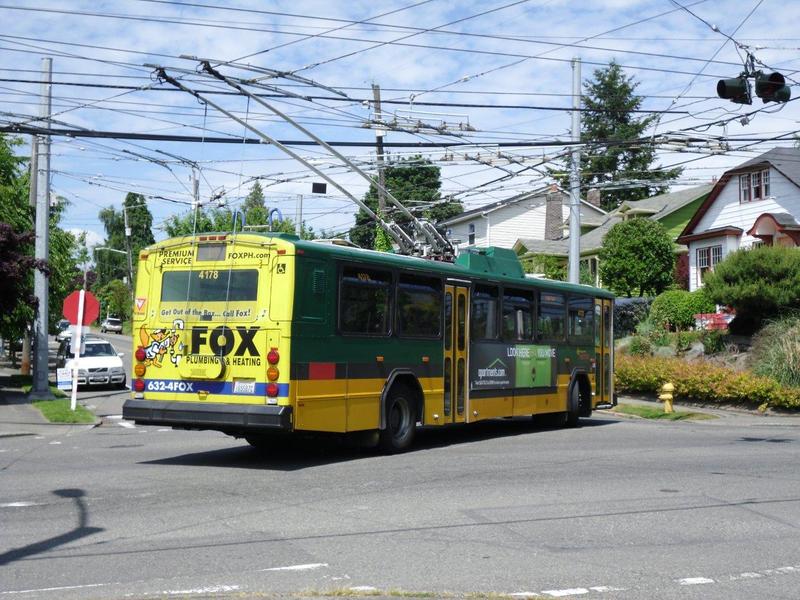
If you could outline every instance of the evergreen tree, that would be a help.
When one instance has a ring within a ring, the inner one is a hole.
[[[384,169],[385,188],[410,211],[418,217],[424,218],[436,223],[463,212],[463,205],[456,201],[442,201],[440,193],[441,182],[440,175],[440,168],[420,156],[414,156],[406,159],[392,160]],[[376,225],[365,211],[359,210],[355,218],[355,224],[349,235],[351,241],[362,248],[376,249]],[[387,203],[384,220],[393,220],[401,226],[407,224],[407,219],[391,203]],[[378,191],[376,185],[372,184],[362,201],[378,214]],[[385,247],[385,240],[380,244]]]
[[[641,108],[642,98],[634,96],[638,84],[633,77],[627,77],[617,63],[612,61],[608,67],[594,70],[593,79],[584,82],[581,141],[586,143],[581,152],[581,196],[585,198],[589,189],[596,187],[600,189],[602,207],[606,210],[613,210],[625,201],[637,200],[667,192],[670,182],[680,176],[682,168],[659,170],[653,166],[656,156],[655,148],[647,142],[635,143],[655,121],[656,115],[638,118],[634,112]],[[550,171],[564,188],[568,188],[569,179],[568,168]],[[627,187],[623,184],[629,181],[648,182]],[[622,187],[615,189],[605,187],[618,181]]]
[[[253,184],[245,200],[243,207],[245,211],[249,213],[252,210],[257,208],[261,209],[265,209],[265,197],[261,185],[257,179]]]

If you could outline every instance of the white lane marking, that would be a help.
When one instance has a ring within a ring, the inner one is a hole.
[[[555,590],[545,590],[540,593],[548,595],[555,597],[562,597],[574,595],[579,595],[588,594],[589,590],[586,588],[569,588],[571,589]]]
[[[218,586],[210,586],[202,588],[179,590],[166,590],[161,592],[161,594],[168,595],[204,594],[235,591],[241,588],[237,585],[220,585]]]
[[[91,584],[68,586],[20,590],[0,591],[0,595],[25,594],[43,592],[58,591],[79,589],[100,587],[114,585],[113,583],[99,583],[97,584]]]
[[[715,583],[715,580],[713,579],[702,577],[695,577],[691,578],[684,578],[677,581],[681,585],[700,585],[712,583]]]
[[[110,419],[115,420],[119,420],[123,419],[123,416],[121,415],[108,415],[107,418]]]
[[[624,591],[627,589],[618,587],[608,586],[594,586],[589,588],[590,590],[602,593],[607,592],[620,591]]]
[[[44,505],[41,503],[20,501],[18,502],[13,502],[0,504],[0,508],[28,507],[33,506],[39,506]]]
[[[161,428],[163,429],[158,429],[157,432],[169,432],[173,430],[169,428]]]
[[[516,592],[518,593],[513,593],[509,594],[510,596],[515,597],[525,598],[530,597],[534,597],[539,596],[539,592]]]
[[[50,444],[48,445],[60,445],[63,443],[59,441],[52,441],[48,443]]]
[[[126,428],[133,429],[135,428],[135,424],[131,422],[127,421],[119,421],[117,424],[122,427]]]
[[[328,567],[328,563],[312,563],[310,564],[306,564],[286,566],[269,568],[265,569],[261,569],[260,571],[301,571],[310,570]]]
[[[362,592],[373,592],[378,590],[379,589],[373,586],[353,586],[346,589],[353,591]]]

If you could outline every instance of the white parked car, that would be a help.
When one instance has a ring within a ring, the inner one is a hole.
[[[100,329],[102,333],[108,332],[117,333],[122,333],[122,323],[121,319],[112,317],[107,317],[101,324]]]
[[[121,354],[116,351],[110,342],[96,336],[86,335],[83,340],[78,366],[78,376],[77,381],[79,386],[93,386],[108,385],[121,388],[126,388],[126,376]],[[72,369],[74,362],[74,356],[71,346],[71,339],[66,339],[60,343],[57,355],[57,367]]]

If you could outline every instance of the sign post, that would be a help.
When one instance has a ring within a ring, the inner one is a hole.
[[[63,308],[63,315],[75,326],[71,341],[74,357],[72,373],[71,410],[75,411],[77,402],[77,381],[79,370],[79,359],[81,351],[82,329],[84,325],[88,325],[95,321],[99,314],[99,300],[91,293],[82,289],[71,293],[64,301]]]

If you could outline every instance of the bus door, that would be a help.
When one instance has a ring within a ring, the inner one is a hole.
[[[468,336],[467,317],[469,310],[468,303],[469,299],[468,292],[469,288],[462,284],[454,282],[448,282],[445,286],[444,382],[444,395],[443,422],[448,423],[464,422],[467,409],[468,377],[467,360]]]
[[[596,333],[595,338],[596,342],[595,399],[595,405],[608,405],[612,403],[612,363],[611,350],[613,342],[613,329],[612,325],[613,313],[613,302],[608,299],[595,299],[596,314]]]

